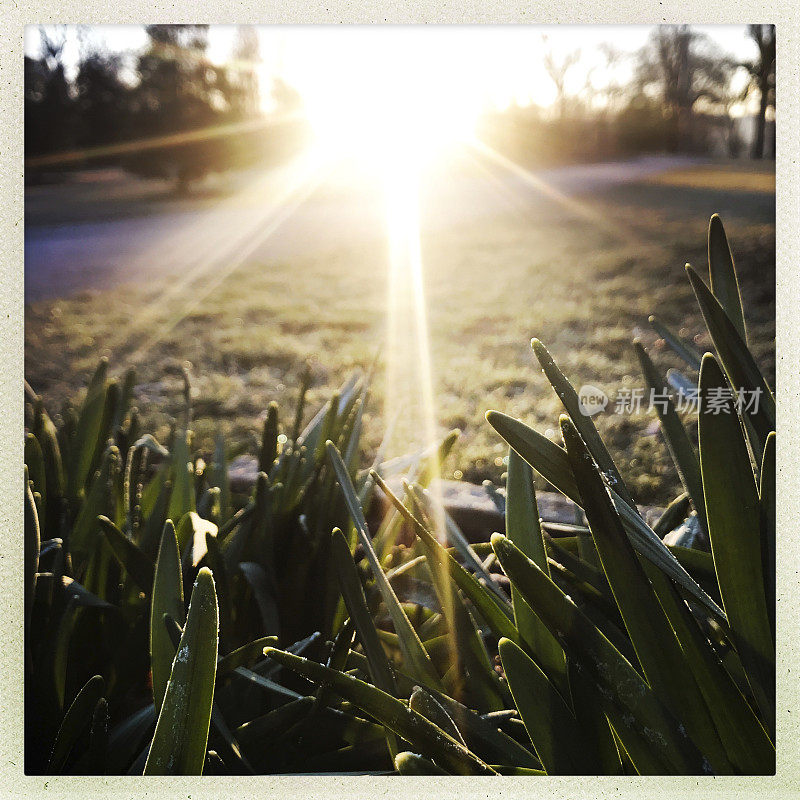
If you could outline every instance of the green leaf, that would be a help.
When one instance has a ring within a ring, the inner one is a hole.
[[[579,506],[582,502],[570,466],[566,451],[523,423],[497,411],[488,411],[485,417],[504,440],[547,480]],[[697,584],[638,513],[611,489],[611,495],[625,527],[629,539],[634,549],[658,567],[715,615],[724,620],[725,613]]]
[[[173,486],[168,511],[168,518],[172,520],[181,520],[184,514],[195,510],[194,472],[189,453],[188,432],[182,431],[177,431],[174,438],[172,457]]]
[[[525,555],[540,566],[546,574],[550,575],[533,482],[532,469],[513,448],[509,448],[506,512],[506,535]],[[511,592],[516,627],[543,671],[554,683],[564,697],[570,697],[563,649],[513,586]]]
[[[401,775],[411,776],[434,775],[448,775],[449,773],[442,769],[432,762],[420,755],[406,751],[396,754],[394,759],[394,763],[397,770]]]
[[[102,696],[105,690],[105,683],[101,675],[95,675],[86,682],[72,702],[60,725],[53,747],[48,766],[48,772],[52,774],[59,774],[63,768],[72,750],[80,735],[90,727],[95,706]]]
[[[681,483],[691,498],[703,527],[707,532],[707,526],[699,461],[686,431],[678,416],[671,398],[667,397],[664,405],[655,402],[656,411],[666,443],[676,467]],[[651,391],[662,393],[666,392],[664,382],[640,341],[635,340],[634,345],[646,382]]]
[[[120,468],[118,448],[112,446],[106,452],[100,470],[96,473],[71,532],[68,545],[76,567],[90,557],[95,536],[99,527],[97,519],[100,515],[116,518],[115,507],[114,484],[116,474]]]
[[[501,683],[477,628],[449,573],[448,566],[437,558],[437,553],[423,540],[422,544],[440,608],[447,621],[448,629],[445,663],[456,670],[452,674],[456,681],[456,689],[450,693],[460,697],[470,697],[470,705],[483,711],[498,710],[503,707],[502,697],[508,694],[506,686]],[[410,493],[415,502],[421,493],[412,489]],[[417,500],[417,510],[424,514],[424,510]]]
[[[408,708],[397,699],[375,687],[348,675],[328,668],[316,662],[274,648],[266,648],[264,653],[279,663],[318,684],[329,686],[337,693],[373,717],[427,756],[433,759],[455,774],[495,774],[493,770],[480,759],[422,715]]]
[[[655,694],[631,665],[576,606],[545,574],[504,536],[493,534],[492,546],[509,578],[554,636],[558,638],[567,653],[588,673],[598,686],[598,700],[613,723],[638,771],[642,774],[705,774],[711,770],[708,764]],[[624,721],[629,727],[616,726]]]
[[[546,376],[550,382],[573,423],[580,433],[601,470],[625,502],[634,507],[636,506],[612,458],[589,415],[583,413],[578,395],[569,381],[556,365],[546,348],[539,340],[534,338],[531,343],[534,352]]]
[[[25,628],[27,632],[35,594],[41,543],[40,530],[36,508],[28,477],[27,464],[24,469],[25,489],[24,520],[24,570],[25,592]]]
[[[413,514],[409,511],[389,488],[380,476],[373,471],[372,477],[404,518],[412,525],[417,536],[427,545],[439,564],[446,566],[452,579],[458,587],[472,603],[498,636],[505,636],[520,644],[519,634],[511,619],[511,609],[500,604],[495,595],[491,593],[448,552]]]
[[[691,673],[675,634],[627,537],[612,500],[586,445],[569,419],[562,417],[561,426],[573,472],[583,497],[583,505],[600,560],[647,682],[658,695],[676,718],[683,721],[689,735],[707,757],[716,774],[728,773],[732,770],[703,697]]]
[[[258,471],[268,474],[277,455],[278,417],[278,408],[277,403],[271,402],[268,407],[267,416],[264,423],[261,446],[259,457]]]
[[[217,664],[217,674],[216,676],[218,681],[245,664],[252,659],[263,655],[263,651],[266,646],[277,644],[277,636],[266,636],[254,640],[238,648],[220,659]]]
[[[72,467],[67,475],[69,496],[76,499],[82,491],[89,477],[92,462],[101,432],[101,427],[105,405],[106,383],[109,360],[102,358],[88,386],[86,395],[77,422],[75,441],[76,448],[73,454]]]
[[[150,629],[150,651],[154,702],[157,711],[161,708],[170,674],[175,653],[175,649],[162,622],[163,617],[166,613],[182,626],[185,621],[185,614],[180,556],[174,527],[169,519],[164,527],[155,568],[151,600]]]
[[[595,774],[600,766],[586,759],[591,750],[584,741],[584,736],[570,708],[539,666],[520,648],[511,641],[504,638],[499,641],[498,649],[515,704],[521,716],[539,758],[547,774],[560,775]]]
[[[153,587],[154,573],[154,562],[110,520],[106,516],[98,516],[98,521],[117,559],[142,592],[149,595]]]
[[[715,213],[710,220],[708,232],[708,253],[710,288],[738,332],[743,342],[747,342],[746,331],[740,291],[737,277],[731,252],[721,219]]]
[[[773,639],[775,635],[776,572],[776,436],[774,430],[768,437],[766,442],[760,475],[759,501],[761,522],[762,559],[767,609],[770,617]]]
[[[691,343],[676,335],[668,328],[655,316],[651,315],[648,321],[661,338],[665,340],[672,350],[688,364],[692,368],[699,371],[703,353],[702,353]]]
[[[350,478],[338,452],[332,442],[328,441],[326,446],[329,459],[334,469],[356,529],[359,538],[371,567],[379,590],[394,624],[398,636],[404,659],[410,672],[420,681],[435,688],[441,688],[440,679],[416,632],[407,617],[383,571],[373,547],[367,524]]]
[[[45,520],[53,536],[61,536],[61,531],[57,528],[64,492],[64,479],[61,453],[59,448],[57,432],[52,421],[45,411],[41,399],[36,399],[34,406],[32,432],[40,445],[45,475],[44,482],[47,494]]]
[[[757,703],[770,731],[774,731],[775,713],[775,656],[764,586],[760,523],[759,497],[743,432],[731,398],[714,407],[706,402],[713,390],[730,392],[730,388],[715,358],[708,353],[703,360],[700,375],[701,412],[698,423],[701,465],[713,558],[722,600],[730,625],[732,637]],[[721,413],[713,413],[718,406]]]
[[[175,658],[144,771],[144,775],[201,775],[204,766],[214,693],[218,645],[218,608],[213,578],[208,568],[201,568],[194,584],[186,623]]]
[[[766,439],[770,432],[776,429],[775,400],[752,355],[725,311],[705,284],[691,267],[687,265],[686,270],[721,363],[730,382],[734,389],[750,393],[746,400],[758,399],[757,410],[747,410],[743,418],[751,424],[755,438],[752,448],[760,461]]]
[[[467,746],[455,723],[446,710],[431,693],[416,685],[411,694],[409,700],[409,708],[423,715],[457,741],[466,747]]]
[[[354,623],[369,663],[371,677],[376,686],[393,696],[397,696],[397,687],[384,650],[381,644],[371,615],[369,611],[364,593],[353,558],[346,540],[340,529],[336,528],[332,531],[331,542],[331,557],[334,562],[339,583],[348,612]]]

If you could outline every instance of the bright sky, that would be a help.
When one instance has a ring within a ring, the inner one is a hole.
[[[262,62],[261,75],[265,78],[278,74],[302,93],[311,114],[333,114],[331,106],[360,100],[423,90],[431,105],[443,104],[466,113],[487,105],[502,107],[515,102],[549,106],[556,96],[554,87],[543,66],[542,55],[547,46],[559,57],[578,49],[582,58],[568,75],[568,93],[581,92],[588,79],[598,89],[614,79],[622,83],[631,73],[631,59],[623,59],[614,76],[607,71],[600,45],[606,42],[622,53],[633,54],[646,40],[652,26],[550,26],[406,26],[259,26]],[[747,37],[745,24],[716,26],[696,26],[725,52],[740,60],[756,57],[755,44]],[[91,37],[114,51],[134,51],[146,45],[147,38],[142,26],[100,26],[91,29]],[[235,36],[235,26],[211,26],[210,57],[224,62]],[[38,54],[39,38],[35,26],[26,30],[26,53]],[[77,49],[73,40],[67,50],[67,60],[76,58]],[[266,102],[270,80],[261,80]],[[744,85],[743,73],[738,80]]]

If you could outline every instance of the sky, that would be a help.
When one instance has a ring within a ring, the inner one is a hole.
[[[513,103],[550,106],[557,93],[542,63],[543,52],[549,48],[558,59],[578,49],[581,58],[568,74],[567,93],[581,92],[589,81],[598,90],[610,81],[622,82],[632,74],[633,58],[625,58],[609,73],[600,45],[605,42],[629,56],[644,44],[653,26],[549,26],[262,26],[258,28],[262,63],[259,69],[265,106],[269,103],[269,77],[278,75],[299,90],[312,114],[331,115],[334,105],[342,106],[391,93],[424,92],[432,104],[449,103],[452,111],[488,106],[501,108]],[[695,26],[737,61],[756,57],[756,47],[746,34],[746,25]],[[114,52],[133,52],[145,46],[147,37],[142,26],[94,26],[89,36]],[[225,61],[235,36],[235,26],[211,26],[209,53],[212,60]],[[26,30],[26,53],[36,56],[40,44],[36,27]],[[73,31],[65,58],[74,62],[78,52]],[[737,77],[741,87],[747,82],[743,72]],[[733,110],[743,114],[743,106]]]

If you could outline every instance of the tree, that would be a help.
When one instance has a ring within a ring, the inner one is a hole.
[[[542,39],[544,47],[543,64],[556,89],[556,104],[559,111],[559,117],[562,121],[566,115],[567,104],[566,81],[567,74],[578,62],[580,58],[580,50],[570,51],[559,58],[555,54],[554,49],[548,46],[548,37],[543,34]]]
[[[662,104],[665,115],[673,123],[671,149],[695,149],[699,143],[695,139],[694,121],[695,109],[701,100],[708,108],[723,103],[735,65],[732,60],[724,57],[706,36],[695,31],[688,25],[663,25],[655,28],[645,46],[640,50],[636,76],[639,88],[645,92],[655,90]]]
[[[752,158],[759,159],[764,156],[766,117],[768,108],[775,109],[775,72],[776,46],[775,25],[758,24],[748,26],[748,33],[758,47],[759,55],[757,60],[743,64],[749,71],[751,80],[746,93],[755,88],[759,93],[759,111],[756,121],[756,133],[752,147]]]
[[[201,132],[208,133],[225,119],[230,89],[223,69],[212,64],[207,57],[208,25],[151,25],[146,28],[151,43],[138,59],[139,82],[133,94],[132,129],[135,138],[170,137],[173,143],[155,149],[146,149],[127,160],[129,170],[148,177],[174,178],[179,193],[187,191],[191,183],[214,169],[217,161],[218,143],[212,135],[197,135]]]
[[[124,139],[128,128],[131,87],[124,82],[121,76],[122,59],[117,55],[112,55],[100,50],[91,50],[83,53],[74,82],[75,102],[79,124],[76,141],[80,147],[95,147],[115,143]]]
[[[40,28],[41,56],[37,59],[25,56],[24,69],[24,80],[25,149],[27,157],[49,154],[68,149],[74,145],[73,126],[74,121],[72,97],[63,62],[63,54],[67,39],[64,25],[49,29]]]
[[[260,88],[258,73],[258,66],[261,62],[258,34],[253,26],[243,25],[238,27],[232,55],[232,60],[228,72],[231,86],[230,97],[230,103],[234,114],[243,118],[251,117],[258,113],[261,105]]]

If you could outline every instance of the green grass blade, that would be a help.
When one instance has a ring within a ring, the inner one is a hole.
[[[258,471],[268,474],[277,455],[278,419],[278,404],[272,401],[269,405],[266,419],[264,423],[260,453],[259,454]]]
[[[764,588],[760,526],[759,497],[743,432],[732,401],[727,400],[719,414],[709,405],[702,406],[698,424],[702,474],[713,558],[722,600],[730,625],[732,636],[757,703],[770,731],[774,731],[775,713],[775,654]],[[713,390],[730,389],[715,358],[708,353],[703,360],[700,376],[701,397],[704,403]]]
[[[757,441],[753,442],[753,447],[756,457],[760,460],[768,434],[776,428],[775,402],[774,397],[749,350],[719,302],[693,269],[687,265],[686,270],[688,275],[721,363],[730,382],[734,389],[751,393],[747,400],[752,399],[757,392],[758,404],[757,410],[746,411],[745,417],[752,425]]]
[[[150,630],[150,650],[154,703],[157,711],[161,709],[169,678],[175,653],[175,649],[162,622],[163,617],[166,613],[182,626],[185,621],[185,613],[180,555],[175,530],[169,519],[164,527],[155,568],[151,599]]]
[[[87,388],[87,392],[77,422],[72,466],[67,476],[69,496],[76,499],[82,491],[89,477],[92,462],[100,435],[106,396],[106,380],[108,368],[108,359],[102,358]]]
[[[148,595],[152,592],[155,571],[153,561],[108,518],[101,515],[98,520],[116,558],[141,591]]]
[[[707,526],[699,461],[685,428],[679,418],[671,398],[667,397],[664,405],[654,404],[664,437],[683,486],[691,498],[702,525],[707,532]],[[657,393],[664,393],[665,385],[655,366],[639,340],[635,340],[634,345],[648,388]]]
[[[352,482],[341,457],[332,442],[328,441],[326,445],[329,460],[334,469],[359,538],[371,567],[378,588],[393,622],[408,669],[420,681],[435,688],[441,688],[441,683],[432,663],[384,573],[374,549],[366,522]]]
[[[508,639],[502,638],[498,647],[504,670],[515,704],[546,773],[552,775],[596,774],[600,766],[586,759],[591,750],[584,741],[584,736],[571,710],[555,687],[535,662],[520,648]]]
[[[586,445],[569,419],[562,417],[561,427],[574,475],[583,497],[583,505],[601,563],[647,682],[676,717],[684,722],[689,735],[707,757],[716,774],[730,773],[732,769],[702,695],[693,677],[675,634],[631,545],[606,487]]]
[[[48,772],[52,774],[60,773],[73,747],[82,733],[90,726],[94,709],[105,690],[105,683],[101,675],[96,675],[89,679],[72,702],[59,728],[53,747],[48,766]]]
[[[705,635],[701,631],[692,613],[665,576],[652,565],[642,559],[642,564],[656,591],[660,603],[672,626],[713,719],[721,741],[735,772],[742,774],[773,774],[775,766],[775,748],[768,735],[729,673],[723,666]]]
[[[590,416],[582,412],[578,395],[571,384],[558,367],[543,344],[537,339],[533,339],[531,343],[534,352],[545,374],[562,403],[573,423],[582,436],[599,467],[620,496],[633,507],[635,504],[610,454],[602,440]]]
[[[409,697],[409,708],[423,715],[443,730],[454,739],[466,747],[466,743],[463,738],[454,721],[450,716],[445,708],[432,694],[421,687],[416,686]]]
[[[195,510],[194,471],[190,460],[188,440],[188,432],[177,431],[174,438],[172,458],[173,485],[168,512],[168,518],[174,521],[179,520],[187,513]]]
[[[96,473],[71,532],[69,539],[69,547],[76,569],[91,553],[98,528],[97,516],[103,515],[115,519],[115,494],[114,490],[115,478],[120,466],[118,449],[111,446],[106,452],[100,470]]]
[[[35,594],[41,544],[40,528],[34,499],[29,483],[27,465],[24,470],[25,488],[24,521],[24,569],[25,591],[25,628],[27,632]]]
[[[210,570],[201,567],[194,585],[186,623],[175,658],[144,771],[144,775],[201,775],[204,766],[214,693],[218,644],[218,611],[214,583]]]
[[[539,515],[533,483],[532,469],[514,449],[509,448],[506,511],[506,535],[526,556],[536,563],[549,575],[549,569],[544,541],[539,521]],[[569,692],[564,654],[560,645],[512,585],[512,601],[515,623],[520,635],[528,645],[545,674],[549,677],[564,697],[569,697]]]
[[[598,685],[598,698],[608,715],[620,709],[629,716],[639,739],[643,739],[652,753],[652,761],[638,762],[629,748],[629,753],[640,772],[649,772],[660,764],[661,770],[681,774],[706,774],[711,768],[680,726],[639,674],[577,607],[545,574],[504,536],[493,534],[492,546],[509,578],[518,588],[531,607],[563,645],[567,655],[575,658]],[[621,737],[627,733],[618,731]]]
[[[521,422],[497,411],[488,411],[485,417],[504,440],[547,480],[579,506],[582,501],[570,467],[569,459],[565,450]],[[642,555],[661,569],[717,617],[725,618],[724,612],[692,578],[669,551],[660,539],[635,510],[611,489],[611,494],[632,545]]]
[[[318,684],[329,686],[337,693],[373,717],[379,722],[420,750],[422,754],[433,759],[455,774],[494,774],[493,770],[474,754],[420,714],[408,708],[397,699],[375,687],[348,675],[328,668],[319,663],[272,648],[266,648],[264,653],[279,663]]]
[[[400,775],[412,776],[435,775],[446,775],[450,774],[419,754],[405,751],[396,755],[394,759],[394,763],[397,770]]]
[[[699,371],[703,353],[699,350],[691,343],[676,335],[668,328],[655,316],[651,315],[648,321],[661,338],[669,345],[671,349],[691,367],[696,370]]]
[[[775,634],[776,574],[776,433],[771,432],[766,441],[760,475],[759,499],[761,522],[762,552],[762,560],[767,608],[771,623],[773,639]]]
[[[371,677],[376,686],[392,696],[397,697],[397,687],[384,650],[381,644],[367,605],[366,599],[351,552],[342,532],[337,528],[332,532],[331,545],[331,557],[334,561],[341,591],[349,614],[354,623],[369,663]],[[398,753],[397,742],[393,734],[387,730],[387,744],[392,758]]]
[[[377,473],[373,472],[373,478],[405,520],[411,524],[416,534],[429,548],[438,563],[446,566],[452,579],[458,587],[473,604],[494,632],[499,636],[505,636],[519,644],[521,640],[512,620],[512,611],[507,604],[501,605],[495,595],[491,593],[448,552],[425,527],[402,503]]]
[[[715,213],[710,220],[708,231],[708,244],[709,282],[711,290],[735,327],[743,342],[747,342],[746,329],[739,285],[731,252],[721,219]]]

